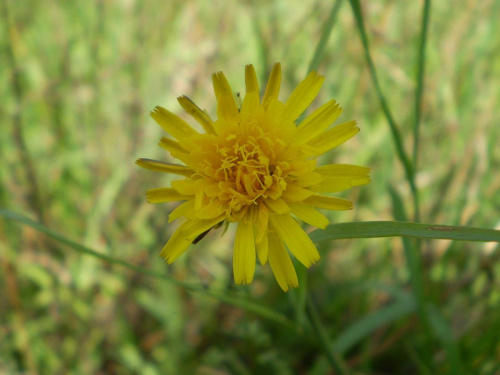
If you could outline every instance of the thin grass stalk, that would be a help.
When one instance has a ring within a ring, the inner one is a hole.
[[[296,332],[296,326],[286,317],[264,306],[245,300],[230,295],[224,291],[218,292],[205,289],[202,285],[195,285],[183,282],[164,274],[139,266],[129,263],[124,260],[115,258],[96,251],[69,239],[37,222],[32,220],[25,216],[6,209],[0,209],[0,215],[15,222],[28,226],[46,235],[76,251],[82,254],[88,255],[110,263],[120,265],[124,267],[147,276],[163,280],[180,287],[190,292],[197,293],[203,296],[213,297],[223,302],[230,304],[261,316],[284,326]]]
[[[430,0],[424,0],[424,6],[421,25],[421,32],[417,54],[417,83],[415,95],[415,120],[413,128],[413,153],[412,157],[413,173],[413,181],[415,181],[418,168],[418,150],[420,134],[420,127],[422,115],[422,109],[423,89],[426,57],[425,52],[429,19]],[[412,284],[415,291],[418,303],[418,308],[419,316],[426,320],[427,326],[432,326],[428,314],[425,309],[425,294],[423,266],[421,253],[422,249],[422,242],[419,238],[412,241],[408,239],[403,239],[405,250],[405,256],[407,260],[412,278]],[[414,198],[414,203],[415,207],[414,214],[414,220],[419,222],[420,216],[418,193]],[[428,347],[425,351],[425,355],[429,361],[432,355]]]
[[[20,163],[25,172],[28,183],[26,188],[27,192],[27,202],[37,217],[40,222],[45,223],[47,222],[46,214],[43,206],[36,170],[24,137],[24,124],[22,118],[22,114],[24,98],[24,92],[20,74],[21,70],[16,57],[15,47],[16,43],[15,26],[10,19],[8,1],[4,0],[0,4],[3,22],[5,29],[6,43],[5,50],[6,60],[11,73],[11,90],[16,102],[16,108],[12,118],[12,124],[13,142],[16,146]]]
[[[372,59],[369,47],[367,34],[365,28],[364,21],[359,0],[349,0],[354,14],[357,26],[364,49],[365,56],[369,69],[370,74],[373,82],[384,114],[388,122],[396,149],[396,153],[404,168],[406,177],[411,190],[414,202],[414,214],[416,222],[420,220],[419,199],[419,194],[415,183],[413,167],[409,158],[404,149],[402,138],[398,127],[393,117],[386,99],[381,88],[375,66]]]
[[[328,17],[323,25],[321,35],[309,64],[307,71],[317,71],[323,57],[325,49],[335,23],[342,1],[343,0],[336,0],[332,7]],[[306,309],[307,301],[307,276],[306,269],[300,266],[298,267],[299,286],[295,294],[296,323],[301,323]],[[304,113],[299,120],[300,123],[305,115]]]
[[[333,345],[329,338],[325,327],[321,321],[316,307],[310,295],[307,301],[307,306],[308,316],[311,324],[321,347],[330,365],[335,372],[335,374],[347,375],[351,374],[351,372],[338,353],[333,349]]]
[[[421,33],[419,42],[417,64],[417,84],[415,96],[415,116],[414,131],[413,160],[413,172],[416,173],[418,161],[418,150],[420,135],[420,127],[422,115],[422,109],[424,78],[425,74],[426,52],[426,48],[429,24],[430,16],[430,0],[425,0],[423,9]]]
[[[422,115],[422,108],[423,92],[426,57],[426,47],[430,14],[430,0],[425,0],[422,18],[421,34],[418,48],[417,69],[417,84],[415,96],[415,121],[413,129],[413,156],[412,160],[413,166],[413,180],[415,181],[418,168],[418,151],[420,135],[420,127]],[[420,210],[418,197],[418,193],[415,197],[414,221],[420,221]],[[412,250],[418,254],[414,254],[414,258],[420,257],[419,255],[421,251],[421,240],[416,240],[414,244],[414,250]]]
[[[313,71],[317,71],[324,54],[324,51],[327,43],[330,36],[343,0],[336,0],[324,25],[323,26],[321,35],[311,60],[308,67],[308,72]]]

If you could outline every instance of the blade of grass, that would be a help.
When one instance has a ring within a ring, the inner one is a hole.
[[[339,374],[345,374],[347,375],[351,373],[347,366],[342,359],[339,353],[334,348],[327,333],[326,329],[320,319],[319,314],[313,300],[309,296],[307,307],[309,319],[318,339],[319,343],[323,350],[332,368]]]
[[[307,323],[306,315],[307,297],[308,280],[307,279],[307,269],[301,264],[296,264],[295,266],[299,282],[298,288],[290,291],[294,299],[295,315],[295,321],[296,325],[300,326],[305,327],[304,324]]]
[[[215,298],[226,303],[243,309],[285,326],[295,331],[295,325],[287,318],[283,315],[275,312],[267,307],[229,295],[226,291],[218,292],[207,290],[198,285],[194,285],[177,280],[164,274],[153,271],[146,268],[134,265],[123,260],[111,257],[84,246],[65,237],[37,222],[32,220],[25,216],[6,209],[0,209],[0,216],[30,227],[50,237],[76,251],[80,253],[94,257],[113,264],[117,264],[150,277],[158,278],[183,288],[188,291]]]
[[[415,296],[419,306],[423,306],[424,298],[424,284],[423,280],[421,259],[419,249],[409,238],[402,237],[404,252],[411,280],[412,290]],[[394,218],[399,221],[404,222],[408,221],[408,217],[406,213],[402,199],[397,191],[391,186],[389,186],[388,190],[391,197]]]
[[[330,12],[328,17],[323,26],[321,35],[308,67],[308,72],[318,70],[321,60],[323,57],[325,48],[332,31],[334,25],[343,0],[336,0]],[[298,265],[297,268],[299,280],[299,286],[295,295],[296,299],[296,314],[295,319],[297,324],[304,323],[305,314],[308,300],[307,297],[307,274],[306,270],[302,265]],[[305,113],[299,117],[298,124],[302,121],[305,116]]]
[[[375,66],[370,53],[369,45],[363,17],[359,0],[349,0],[353,11],[357,26],[364,49],[366,59],[371,77],[384,114],[388,122],[396,149],[397,156],[402,163],[404,168],[406,177],[412,193],[414,202],[415,220],[420,221],[419,206],[419,194],[415,184],[413,168],[410,160],[404,148],[401,134],[392,114],[386,99],[382,91],[378,78]]]
[[[409,362],[414,364],[417,370],[416,374],[423,375],[435,375],[435,374],[424,361],[421,357],[420,353],[416,349],[412,343],[408,339],[404,344],[404,348],[407,355],[409,359]]]
[[[412,294],[416,301],[417,305],[417,312],[422,322],[426,322],[425,304],[426,298],[425,294],[424,281],[420,243],[419,239],[413,239],[402,237],[404,253],[408,271],[410,276],[411,290]],[[393,215],[396,220],[405,222],[408,221],[408,216],[405,210],[404,204],[402,199],[398,192],[390,185],[388,189],[390,193],[393,210]],[[422,358],[418,357],[421,363],[425,363],[425,366],[431,366],[432,362],[432,354],[428,346],[423,346],[421,354]],[[423,328],[428,330],[428,324],[424,324]]]
[[[463,366],[458,346],[455,341],[451,329],[442,315],[434,306],[428,306],[426,309],[427,317],[436,337],[442,344],[447,354],[447,363],[450,365],[452,374],[460,375],[463,374]]]
[[[391,323],[413,313],[416,308],[416,304],[413,298],[408,294],[405,299],[395,302],[376,311],[362,318],[344,330],[337,338],[334,345],[334,350],[341,354],[345,353],[351,348],[364,338],[368,336],[373,332],[383,326]]]
[[[417,62],[417,84],[415,98],[415,113],[414,134],[413,161],[413,172],[416,173],[418,160],[419,130],[421,121],[424,78],[426,57],[426,47],[429,23],[430,15],[430,0],[425,0],[422,17],[422,23]]]
[[[44,223],[48,222],[43,206],[41,192],[37,175],[36,166],[27,145],[24,132],[25,124],[22,117],[25,92],[22,82],[21,72],[21,68],[18,63],[19,58],[16,55],[16,46],[20,46],[19,37],[15,34],[16,30],[16,26],[11,18],[10,10],[7,1],[2,1],[0,5],[0,11],[5,29],[6,41],[5,53],[8,66],[11,73],[11,87],[12,95],[15,100],[17,109],[12,115],[12,130],[13,142],[16,146],[19,160],[23,170],[26,172],[26,176],[28,183],[24,184],[26,189],[26,200],[29,204],[39,220]]]
[[[323,26],[321,35],[311,60],[308,67],[308,72],[313,71],[317,71],[324,53],[325,48],[332,31],[338,12],[342,3],[342,0],[337,0],[332,8],[328,17]],[[306,116],[306,113],[303,113],[297,120],[296,124],[300,124]]]
[[[317,71],[324,53],[325,48],[336,20],[338,12],[342,3],[342,0],[336,0],[324,25],[323,26],[321,35],[315,50],[312,58],[308,67],[308,72],[313,71],[313,70]]]
[[[363,222],[341,223],[330,225],[324,230],[315,230],[310,235],[311,239],[315,242],[343,239],[364,238],[397,237],[406,237],[436,239],[446,239],[464,241],[495,242],[500,242],[500,230],[487,229],[481,228],[459,226],[439,225],[414,223],[393,221],[372,221],[370,222]]]

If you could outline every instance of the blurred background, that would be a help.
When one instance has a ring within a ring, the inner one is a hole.
[[[244,91],[244,64],[255,65],[262,88],[275,61],[283,63],[282,98],[286,98],[305,75],[334,2],[288,0],[254,1],[118,0],[111,1],[0,0],[0,206],[27,216],[69,239],[100,252],[195,285],[259,303],[293,318],[298,293],[282,293],[268,267],[259,266],[252,286],[235,287],[232,277],[232,230],[220,239],[220,232],[212,233],[169,267],[158,254],[177,225],[167,225],[167,217],[176,204],[148,205],[144,190],[167,185],[170,177],[138,168],[133,162],[140,157],[169,161],[169,155],[156,145],[163,132],[148,115],[159,104],[189,120],[175,99],[184,94],[215,116],[211,74],[223,69],[235,91]],[[286,327],[202,293],[192,294],[182,287],[77,252],[27,226],[2,218],[0,225],[0,374],[332,374],[318,345]],[[309,290],[336,349],[353,369],[365,374],[452,374],[457,362],[469,374],[500,374],[499,249],[496,243],[425,241],[422,246],[426,298],[441,314],[432,324],[437,335],[417,318],[409,294],[408,273],[401,239],[340,240],[321,244],[322,261],[307,271]],[[426,223],[500,228],[500,33],[498,0],[433,1],[431,10],[417,181],[421,196],[421,221]],[[362,132],[321,161],[371,166],[373,183],[338,195],[355,201],[354,211],[329,213],[332,222],[395,220],[395,209],[405,209],[412,218],[411,195],[371,79],[351,7],[342,1],[318,71],[327,77],[313,108],[334,97],[345,109],[340,121],[357,120]],[[423,2],[388,0],[362,3],[372,54],[383,90],[404,138],[404,145],[411,151],[418,48]]]

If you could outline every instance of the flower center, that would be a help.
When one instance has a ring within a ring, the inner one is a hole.
[[[269,195],[279,196],[286,187],[286,183],[281,169],[277,164],[274,153],[266,154],[261,148],[257,140],[250,136],[243,145],[236,141],[233,146],[233,152],[229,155],[222,158],[222,164],[219,170],[219,175],[224,177],[224,181],[234,181],[237,192],[247,197],[250,201],[255,202],[261,197],[265,198]]]
[[[287,186],[286,179],[290,170],[289,163],[279,160],[278,156],[284,148],[283,141],[265,133],[260,127],[256,126],[241,127],[234,127],[232,133],[216,136],[212,136],[203,143],[209,147],[204,147],[203,155],[196,155],[199,162],[198,174],[204,177],[205,183],[206,198],[211,201],[218,200],[229,214],[239,211],[245,206],[257,204],[269,197],[273,199],[279,198]]]

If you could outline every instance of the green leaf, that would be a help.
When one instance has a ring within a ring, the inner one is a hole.
[[[311,239],[316,243],[326,241],[342,239],[365,238],[398,237],[406,237],[432,239],[446,239],[464,241],[495,242],[500,242],[500,230],[460,226],[439,225],[392,221],[373,221],[371,222],[357,222],[332,224],[323,230],[319,229],[314,231],[310,234]]]

